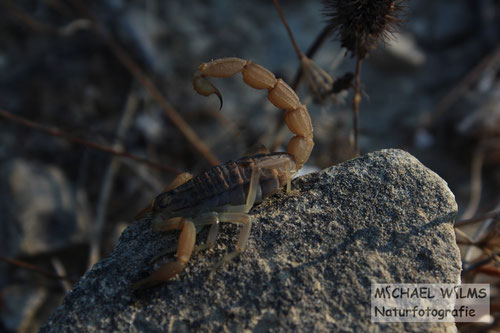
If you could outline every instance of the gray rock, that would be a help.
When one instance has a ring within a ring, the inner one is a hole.
[[[2,253],[11,256],[16,256],[20,254],[31,255],[56,250],[76,242],[85,240],[88,223],[77,207],[75,193],[62,172],[57,168],[19,159],[15,159],[0,166],[0,198],[0,224],[2,232],[0,236],[0,249]]]
[[[36,313],[45,301],[47,298],[47,290],[39,286],[19,285],[11,285],[2,289],[1,291],[2,299],[2,311],[0,311],[0,320],[7,330],[13,332],[29,332],[34,330],[34,325]]]
[[[134,294],[130,291],[130,285],[149,274],[154,268],[147,262],[160,251],[176,243],[177,233],[156,234],[150,231],[148,219],[134,224],[125,230],[112,254],[97,264],[79,281],[41,331],[219,331],[313,331],[444,331],[455,328],[453,324],[379,324],[370,322],[370,287],[373,282],[458,283],[461,264],[453,228],[453,223],[457,208],[453,195],[443,180],[407,153],[399,150],[383,150],[297,179],[293,182],[294,190],[289,194],[279,193],[253,209],[254,225],[248,247],[241,257],[216,272],[213,280],[206,280],[211,267],[236,240],[236,227],[224,224],[215,249],[194,255],[185,271],[168,284]]]

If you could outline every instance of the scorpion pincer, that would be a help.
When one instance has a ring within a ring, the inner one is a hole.
[[[193,86],[198,93],[205,96],[216,94],[222,103],[221,93],[206,77],[217,77],[226,78],[241,72],[245,83],[256,89],[267,89],[269,101],[277,107],[286,111],[286,124],[295,136],[290,140],[286,152],[270,153],[266,150],[256,155],[248,156],[216,166],[195,177],[188,173],[179,174],[166,189],[154,199],[151,205],[146,209],[152,218],[152,231],[181,230],[178,244],[176,261],[167,263],[148,277],[134,284],[133,289],[147,288],[174,278],[184,269],[193,252],[214,247],[220,223],[224,222],[242,225],[234,251],[227,253],[224,257],[214,268],[212,272],[244,251],[250,235],[252,220],[248,213],[253,206],[279,190],[286,185],[287,193],[291,190],[291,179],[307,161],[313,148],[313,127],[306,106],[301,104],[295,92],[281,79],[277,79],[274,74],[265,68],[248,60],[237,58],[223,58],[201,64],[194,77]],[[206,225],[210,225],[206,243],[195,246],[197,231]]]

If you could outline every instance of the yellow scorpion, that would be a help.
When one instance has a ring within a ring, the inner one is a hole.
[[[234,251],[227,253],[220,262],[216,264],[212,272],[244,251],[250,235],[252,220],[248,213],[254,204],[275,193],[286,185],[287,193],[290,191],[292,178],[307,161],[314,146],[312,123],[306,106],[300,103],[298,96],[282,79],[276,78],[274,74],[265,68],[248,60],[232,57],[213,60],[200,65],[194,77],[193,86],[198,93],[205,96],[216,94],[222,102],[221,94],[206,77],[217,77],[226,78],[241,72],[245,83],[254,89],[267,89],[270,102],[278,108],[286,110],[286,125],[296,135],[290,140],[286,153],[270,153],[266,150],[259,154],[245,157],[216,166],[194,177],[189,173],[183,173],[177,176],[167,188],[153,200],[152,204],[146,209],[152,218],[152,231],[181,230],[177,251],[177,260],[165,264],[148,277],[134,284],[132,289],[144,289],[169,280],[183,271],[193,252],[214,247],[220,223],[225,222],[242,225]],[[197,231],[206,225],[210,225],[206,243],[195,247]]]

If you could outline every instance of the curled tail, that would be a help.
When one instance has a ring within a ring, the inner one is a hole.
[[[256,64],[249,60],[232,57],[230,58],[223,58],[214,60],[200,65],[194,77],[193,82],[194,89],[200,94],[206,96],[214,94],[218,96],[222,106],[222,97],[219,91],[206,77],[215,77],[226,78],[241,72],[245,83],[255,89],[267,89],[270,102],[278,108],[286,110],[286,116],[285,120],[288,127],[295,136],[289,141],[287,152],[294,157],[298,170],[307,162],[314,145],[313,138],[313,129],[311,119],[306,106],[302,104],[293,89],[280,78],[276,78],[274,74],[267,69],[260,65]]]

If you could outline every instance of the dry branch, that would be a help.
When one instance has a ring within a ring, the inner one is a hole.
[[[108,147],[73,136],[66,132],[56,128],[43,125],[13,114],[5,110],[0,107],[0,116],[30,128],[43,132],[52,136],[59,137],[71,142],[104,152],[114,155],[131,159],[141,163],[147,164],[151,167],[167,172],[178,174],[181,172],[174,168],[134,155],[130,153]]]

